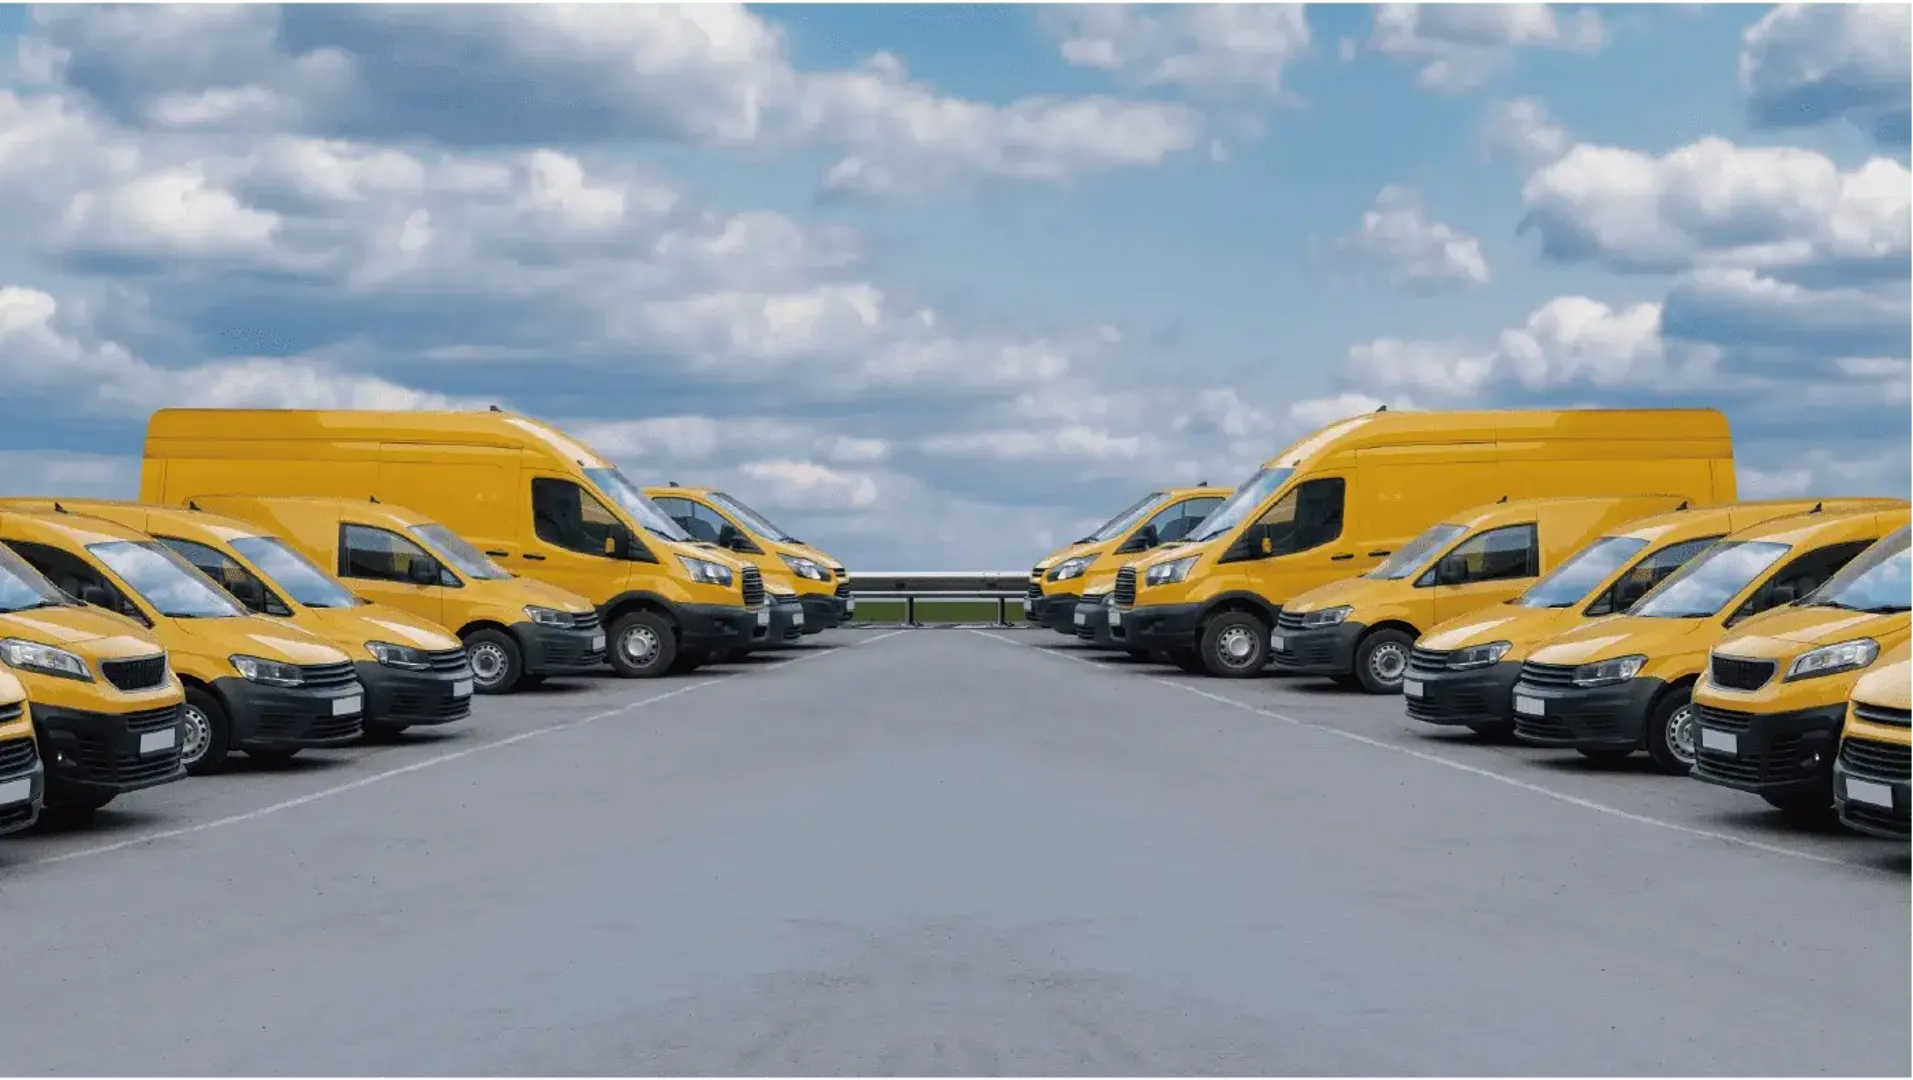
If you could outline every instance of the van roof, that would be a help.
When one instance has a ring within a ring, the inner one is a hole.
[[[153,445],[156,440],[202,441],[207,439],[283,441],[288,440],[380,440],[402,436],[402,441],[416,443],[452,442],[509,449],[533,449],[569,460],[587,469],[610,465],[602,455],[541,421],[504,411],[454,410],[307,410],[285,409],[178,409],[155,410],[147,425],[145,455],[164,458]]]
[[[143,542],[152,538],[144,533],[101,518],[70,511],[65,512],[8,506],[0,506],[0,535],[16,539],[51,543],[57,546],[86,546],[99,543],[134,541]]]
[[[1637,519],[1615,534],[1628,536],[1654,543],[1672,535],[1695,537],[1727,534],[1746,529],[1765,521],[1805,513],[1818,504],[1827,512],[1863,511],[1870,509],[1891,509],[1900,500],[1867,498],[1837,498],[1824,500],[1806,499],[1744,500],[1667,512]]]
[[[1439,444],[1482,443],[1515,440],[1615,440],[1617,429],[1633,429],[1663,440],[1731,440],[1731,428],[1725,415],[1717,409],[1508,409],[1498,410],[1414,411],[1379,411],[1339,421],[1304,437],[1267,460],[1263,468],[1291,467],[1328,452],[1366,449],[1406,443]]]
[[[318,496],[205,495],[195,498],[194,503],[215,506],[226,500],[243,501],[256,505],[263,509],[294,508],[302,507],[356,517],[368,521],[380,521],[402,528],[435,524],[434,520],[401,506],[364,499]]]
[[[1461,526],[1471,531],[1528,520],[1554,509],[1584,508],[1591,510],[1622,507],[1630,503],[1657,500],[1671,502],[1681,497],[1676,495],[1637,494],[1610,496],[1590,495],[1531,498],[1501,502],[1474,507],[1444,519],[1445,523]]]
[[[1762,541],[1783,543],[1792,546],[1814,543],[1836,542],[1841,539],[1867,536],[1869,528],[1882,530],[1870,535],[1883,536],[1908,523],[1909,507],[1904,504],[1861,509],[1809,511],[1780,517],[1759,523],[1732,534],[1727,538],[1736,541]]]

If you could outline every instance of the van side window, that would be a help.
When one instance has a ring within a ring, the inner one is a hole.
[[[25,541],[5,541],[10,548],[74,600],[87,602],[136,620],[148,626],[153,625],[134,603],[117,589],[111,581],[84,559],[59,548]],[[88,590],[96,590],[92,601],[87,596]]]
[[[1147,523],[1154,528],[1157,542],[1164,543],[1185,538],[1223,499],[1205,497],[1189,499],[1161,511]]]
[[[1829,545],[1806,553],[1796,558],[1772,576],[1737,610],[1725,625],[1731,625],[1750,616],[1791,602],[1808,594],[1872,544],[1870,539]]]
[[[1306,481],[1294,488],[1259,518],[1257,525],[1269,526],[1274,555],[1286,555],[1309,550],[1336,540],[1342,534],[1346,483],[1340,476]]]
[[[175,537],[155,536],[164,544],[180,555],[218,584],[247,608],[255,613],[279,616],[291,616],[291,610],[263,581],[225,553],[209,546]]]
[[[1583,614],[1591,617],[1625,611],[1661,581],[1718,541],[1720,536],[1710,536],[1672,544],[1640,560],[1587,608]]]
[[[653,499],[656,504],[695,540],[714,544],[719,543],[726,527],[735,527],[711,508],[691,499],[671,496]]]
[[[348,523],[341,526],[339,550],[339,572],[341,577],[388,581],[410,584],[443,584],[444,571],[435,558],[411,541],[395,533],[379,528]]]
[[[1532,522],[1489,530],[1466,539],[1440,560],[1435,569],[1434,585],[1451,586],[1533,577],[1538,576],[1540,564],[1537,527]]]
[[[619,521],[599,500],[572,481],[535,476],[532,481],[532,507],[535,535],[542,541],[571,551],[600,556],[606,555],[608,541],[620,531]]]

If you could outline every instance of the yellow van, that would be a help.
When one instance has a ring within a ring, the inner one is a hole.
[[[1908,642],[1887,652],[1855,683],[1849,702],[1840,748],[1834,766],[1836,800],[1840,821],[1851,829],[1872,835],[1905,841],[1909,835],[1909,808],[1913,795],[1909,784],[1910,764],[1913,760],[1913,729],[1909,728],[1909,682],[1913,675]]]
[[[136,752],[130,734],[115,758],[121,773],[171,779],[180,766],[197,775],[217,769],[234,749],[267,763],[288,760],[302,749],[338,746],[357,741],[362,731],[363,691],[348,657],[326,641],[301,629],[251,614],[203,574],[152,537],[111,522],[58,509],[44,513],[6,508],[0,515],[0,540],[68,595],[138,623],[164,648],[163,659],[147,656],[128,680],[145,687],[138,750],[152,749],[152,757]],[[38,686],[29,686],[41,727],[56,754],[62,749],[47,713],[65,702],[41,701]],[[184,687],[184,707],[178,707],[173,674]]]
[[[1289,674],[1328,676],[1341,685],[1374,694],[1401,692],[1413,645],[1422,628],[1511,599],[1602,530],[1685,504],[1679,497],[1645,494],[1626,496],[1581,496],[1521,500],[1476,507],[1453,515],[1431,527],[1367,574],[1317,587],[1294,597],[1278,615],[1268,650],[1277,671]],[[1257,643],[1226,636],[1220,645],[1234,654],[1253,655]]]
[[[28,829],[38,821],[44,799],[44,769],[36,743],[26,689],[18,679],[0,670],[0,836]],[[9,602],[5,580],[0,577],[0,611]],[[0,566],[0,576],[6,573]]]
[[[802,608],[801,633],[807,635],[838,627],[850,620],[855,608],[846,567],[832,556],[795,538],[732,495],[714,489],[682,487],[674,481],[663,487],[646,487],[643,493],[694,539],[726,549],[758,566],[769,586],[779,571],[790,579],[796,599]],[[774,558],[782,564],[775,568],[751,557]]]
[[[771,605],[761,572],[722,552],[701,546],[603,457],[547,425],[494,409],[484,412],[252,410],[159,410],[148,422],[140,499],[176,506],[203,495],[327,496],[407,507],[467,539],[502,566],[591,601],[610,639],[607,661],[623,677],[651,677],[701,664],[720,651],[773,645]]]
[[[1125,651],[1140,660],[1148,655],[1148,651],[1131,646],[1113,636],[1111,621],[1114,611],[1114,590],[1116,573],[1131,561],[1132,557],[1108,567],[1099,580],[1085,586],[1074,613],[1073,622],[1077,639],[1093,648]],[[1172,539],[1163,542],[1158,548],[1166,549],[1184,545],[1186,540]],[[1185,519],[1192,528],[1196,519]]]
[[[1729,534],[1670,575],[1623,614],[1594,620],[1549,640],[1530,653],[1511,692],[1516,738],[1531,745],[1575,749],[1589,758],[1617,760],[1645,748],[1661,771],[1688,774],[1695,760],[1691,694],[1711,650],[1726,631],[1757,614],[1792,601],[1818,587],[1863,550],[1909,520],[1904,500],[1881,500],[1891,505],[1874,511],[1815,511],[1775,518]]]
[[[1210,488],[1206,482],[1193,487],[1167,488],[1149,493],[1102,524],[1095,531],[1039,561],[1031,571],[1024,609],[1025,620],[1065,634],[1076,635],[1075,614],[1079,603],[1094,589],[1102,593],[1113,589],[1115,573],[1133,557],[1185,537],[1232,494],[1231,490]]]
[[[248,522],[196,510],[158,507],[129,502],[62,500],[67,510],[110,520],[158,539],[218,583],[253,613],[284,620],[331,642],[352,658],[366,696],[363,724],[367,735],[389,736],[413,726],[440,725],[469,717],[475,677],[460,641],[440,626],[386,605],[361,599],[281,539]]]
[[[1731,437],[1726,418],[1716,410],[1524,410],[1392,413],[1380,411],[1329,425],[1272,457],[1189,535],[1189,546],[1147,555],[1118,571],[1110,634],[1130,647],[1163,651],[1184,671],[1242,678],[1259,673],[1279,610],[1297,595],[1322,584],[1368,572],[1429,526],[1465,508],[1507,499],[1636,493],[1647,476],[1658,491],[1703,505],[1731,501],[1735,495]],[[1253,643],[1246,657],[1235,651],[1238,640]]]
[[[589,602],[553,586],[511,575],[446,527],[409,509],[377,502],[315,497],[205,496],[190,501],[189,507],[246,522],[285,541],[305,557],[333,574],[360,598],[393,608],[452,631],[464,647],[477,693],[501,694],[536,685],[546,678],[595,670],[605,662],[606,637]]]
[[[1816,505],[1815,500],[1775,500],[1731,503],[1714,507],[1684,508],[1634,521],[1587,545],[1512,601],[1459,615],[1431,628],[1414,643],[1403,687],[1407,716],[1432,725],[1466,726],[1481,734],[1504,737],[1514,732],[1511,693],[1522,663],[1537,646],[1592,619],[1623,612],[1662,580],[1727,534],[1776,517],[1806,512]],[[1827,509],[1837,509],[1838,500],[1827,500]]]
[[[1913,549],[1908,546],[1910,529],[1904,525],[1854,558],[1822,585],[1792,603],[1750,618],[1721,637],[1693,694],[1697,755],[1692,775],[1704,782],[1754,793],[1792,817],[1812,822],[1835,815],[1834,765],[1851,689],[1881,653],[1905,643],[1913,633]]]

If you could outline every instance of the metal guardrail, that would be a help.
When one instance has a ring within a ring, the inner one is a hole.
[[[995,628],[1024,627],[1023,602],[1027,593],[1029,571],[989,572],[976,571],[950,572],[886,571],[859,572],[853,570],[849,582],[851,594],[859,600],[902,602],[905,616],[899,625],[909,627],[974,625],[962,623],[925,624],[918,619],[918,606],[961,603],[994,603],[996,612]],[[892,625],[866,621],[862,625]],[[1010,618],[1012,605],[1015,609],[1015,619]]]

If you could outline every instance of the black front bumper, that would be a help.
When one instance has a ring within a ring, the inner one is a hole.
[[[22,736],[0,742],[0,836],[29,828],[37,821],[44,801],[45,771],[33,739]]]
[[[1272,634],[1283,639],[1282,649],[1271,648],[1271,664],[1285,674],[1319,676],[1341,676],[1354,672],[1356,647],[1367,628],[1366,624],[1345,621],[1334,626],[1310,628],[1277,627]]]
[[[1082,599],[1079,594],[1059,593],[1027,597],[1025,604],[1025,619],[1062,634],[1075,636],[1074,613],[1076,606]]]
[[[753,639],[753,648],[777,648],[796,643],[808,632],[808,613],[804,605],[794,597],[787,600],[773,598],[769,604],[770,622],[761,635]]]
[[[1203,608],[1197,604],[1135,606],[1122,612],[1120,625],[1111,627],[1112,640],[1126,648],[1154,650],[1172,650],[1195,649],[1198,644]]]
[[[1863,737],[1848,737],[1841,746],[1833,765],[1834,796],[1840,819],[1847,827],[1869,835],[1900,840],[1910,838],[1909,815],[1913,808],[1913,785],[1909,785],[1909,758],[1913,753],[1908,747]],[[1867,798],[1854,798],[1849,782],[1869,785]],[[1883,793],[1891,806],[1879,805],[1878,798]]]
[[[1513,723],[1512,693],[1523,665],[1519,662],[1502,662],[1478,668],[1459,670],[1421,666],[1412,661],[1404,675],[1404,698],[1408,718],[1435,725],[1454,726]],[[1410,693],[1411,685],[1419,683],[1420,693]]]
[[[36,705],[32,711],[46,786],[56,791],[99,794],[128,792],[178,780],[186,776],[180,757],[182,731],[179,705],[119,714],[91,712]]]
[[[799,597],[806,621],[801,631],[806,635],[840,627],[848,620],[850,613],[847,598],[831,595],[808,594]]]
[[[672,609],[678,620],[680,648],[703,652],[760,647],[769,641],[771,614],[769,604],[755,609],[739,606],[685,604]],[[764,621],[760,624],[760,612]]]
[[[1691,775],[1705,782],[1757,794],[1782,796],[1831,786],[1832,769],[1846,710],[1844,702],[1817,708],[1777,713],[1757,713],[1696,706],[1694,713],[1697,759]],[[1721,745],[1723,736],[1731,736],[1732,748]]]
[[[362,735],[365,699],[363,686],[355,679],[348,683],[294,688],[273,687],[233,677],[215,680],[212,687],[226,705],[232,729],[232,748],[243,750],[266,749],[323,748],[350,744]]]
[[[524,674],[537,676],[558,675],[591,671],[604,665],[606,661],[606,630],[595,622],[585,627],[564,627],[528,622],[513,623],[510,628],[521,647]]]
[[[1072,618],[1072,631],[1077,640],[1102,648],[1126,648],[1126,643],[1113,637],[1110,622],[1110,607],[1102,602],[1085,600],[1077,603]]]
[[[472,710],[473,677],[469,669],[462,672],[429,670],[423,671],[394,668],[370,660],[355,663],[356,673],[366,692],[363,723],[366,728],[426,726],[448,723],[469,717]]]
[[[1510,690],[1510,707],[1517,739],[1535,746],[1597,750],[1639,749],[1643,745],[1648,709],[1665,684],[1661,679],[1639,677],[1621,683],[1590,688],[1538,684],[1518,679]],[[1541,702],[1541,716],[1522,711],[1521,702],[1524,698]]]

